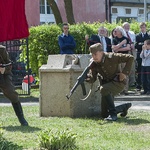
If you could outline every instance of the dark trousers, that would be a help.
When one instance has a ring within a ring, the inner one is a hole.
[[[141,72],[141,78],[144,91],[145,92],[150,92],[150,66],[142,66],[141,69],[142,74]]]
[[[126,85],[122,82],[110,81],[112,82],[109,82],[100,86],[101,100],[101,116],[104,118],[108,117],[108,115],[116,114],[116,112],[118,113],[114,104],[114,96],[121,92],[124,88],[125,86]]]
[[[138,57],[138,59],[136,59],[137,65],[136,69],[137,75],[136,79],[137,87],[137,88],[141,88],[141,67],[142,59]]]
[[[15,88],[12,82],[12,76],[10,75],[5,75],[4,73],[3,78],[3,82],[0,78],[1,82],[0,83],[0,88],[2,91],[4,95],[5,96],[13,103],[17,103],[19,101],[18,94],[15,90]]]

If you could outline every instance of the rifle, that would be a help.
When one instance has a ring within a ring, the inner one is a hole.
[[[86,95],[86,90],[84,82],[87,77],[87,74],[93,65],[93,60],[84,70],[80,76],[78,77],[76,82],[73,87],[70,91],[69,95],[67,94],[66,96],[68,100],[69,100],[72,95],[78,86],[81,85],[82,89],[83,95]]]
[[[0,64],[0,67],[4,68],[5,67],[9,66],[13,63],[9,62],[11,63],[4,64]]]

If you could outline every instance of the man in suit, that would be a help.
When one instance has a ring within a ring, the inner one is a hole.
[[[130,54],[134,56],[134,63],[133,61],[131,72],[129,76],[129,84],[130,86],[134,86],[136,82],[135,75],[135,71],[136,57],[135,42],[135,33],[134,32],[130,30],[130,24],[128,22],[124,22],[122,26],[123,26],[123,28],[125,31],[127,35],[128,40],[129,38],[129,42],[131,49],[131,51],[129,51],[129,55]]]
[[[136,35],[136,40],[135,47],[137,50],[137,55],[136,59],[137,65],[136,72],[137,70],[137,80],[136,78],[137,85],[136,87],[138,91],[140,91],[142,87],[141,84],[141,67],[142,59],[140,58],[140,54],[142,50],[142,46],[144,45],[144,41],[148,39],[150,39],[150,35],[148,35],[148,33],[146,31],[146,24],[147,23],[144,22],[140,23],[140,33]]]
[[[85,40],[86,40],[89,46],[90,46],[96,43],[101,43],[103,48],[104,52],[112,52],[111,45],[111,40],[106,36],[107,32],[107,29],[105,27],[101,26],[98,30],[98,34],[96,35],[93,34],[90,38],[87,36],[85,36]]]

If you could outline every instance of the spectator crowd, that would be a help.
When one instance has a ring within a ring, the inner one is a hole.
[[[136,34],[132,31],[130,29],[130,23],[126,22],[124,22],[121,26],[117,26],[111,31],[110,36],[107,28],[103,26],[99,27],[98,32],[97,34],[94,34],[89,37],[87,34],[85,37],[85,39],[89,47],[94,44],[97,43],[101,43],[103,48],[104,52],[110,52],[117,53],[130,54],[134,56],[134,62],[133,62],[131,71],[129,75],[126,79],[126,85],[124,89],[121,94],[126,95],[130,94],[128,92],[129,87],[136,87],[137,92],[138,91],[145,90],[140,94],[144,94],[149,95],[150,93],[150,45],[149,47],[150,36],[147,31],[147,26],[145,22],[141,22],[139,25],[140,30],[138,34]],[[60,48],[60,53],[63,54],[75,54],[74,50],[76,46],[76,43],[73,37],[69,33],[69,25],[65,23],[64,23],[62,28],[63,32],[60,36],[59,35],[58,41]],[[125,63],[121,63],[119,67],[119,68],[120,73],[123,69],[125,65]]]

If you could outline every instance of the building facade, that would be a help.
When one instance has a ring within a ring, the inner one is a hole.
[[[98,21],[102,22],[106,21],[111,22],[118,22],[119,20],[132,22],[134,20],[138,22],[140,22],[145,21],[145,17],[146,17],[146,21],[150,21],[150,0],[91,0],[72,0],[74,17],[76,22],[93,22]],[[55,18],[49,4],[48,5],[47,0],[38,0],[40,1],[34,0],[26,0],[26,13],[29,26],[33,26],[45,23],[55,23]],[[67,21],[66,16],[64,5],[64,1],[62,0],[56,0],[59,9],[63,20],[65,22]],[[144,1],[146,1],[146,8],[145,10]]]
[[[149,21],[150,21],[150,0],[145,0],[146,4],[145,2],[146,5],[144,5],[144,0],[110,0],[110,4],[111,14],[110,19],[111,17],[111,22],[118,22],[119,20],[131,22],[134,20],[138,22]]]
[[[36,26],[40,24],[40,12],[39,7],[40,9],[40,3],[36,0],[31,0],[33,1],[29,0],[25,0],[25,11],[28,24],[29,27],[34,26]]]
[[[72,0],[73,8],[74,17],[76,22],[93,22],[98,21],[105,22],[103,21],[110,19],[108,18],[109,4],[109,0],[76,0]],[[55,19],[50,7],[46,0],[40,0],[40,23],[42,24],[47,22],[48,23],[54,23],[55,21]],[[62,16],[63,21],[66,22],[66,15],[64,5],[64,1],[62,0],[56,0],[58,7]]]

